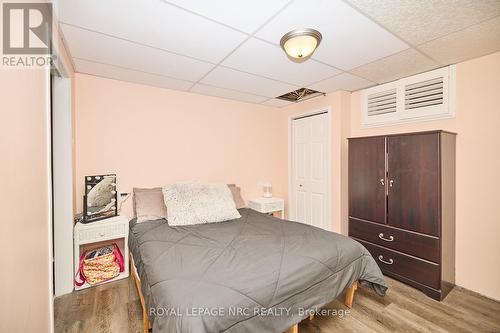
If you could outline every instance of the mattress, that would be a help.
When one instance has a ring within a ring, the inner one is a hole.
[[[141,282],[154,333],[251,332],[282,332],[307,317],[311,310],[318,309],[335,299],[344,289],[357,280],[375,289],[380,295],[384,295],[387,287],[379,267],[366,249],[359,243],[345,236],[304,224],[283,220],[248,209],[240,209],[241,218],[224,222],[199,225],[172,227],[164,220],[160,220],[138,223],[130,222],[129,244]]]

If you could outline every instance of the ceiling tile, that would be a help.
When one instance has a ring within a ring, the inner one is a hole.
[[[245,1],[223,0],[200,1],[198,0],[163,0],[166,2],[171,3],[191,11],[238,29],[247,33],[252,33],[263,24],[289,2],[289,0],[259,0]]]
[[[496,18],[440,38],[417,47],[427,54],[443,64],[448,64],[455,63],[492,53],[500,50],[500,17]]]
[[[291,105],[296,103],[294,103],[274,98],[272,99],[270,99],[263,103],[261,104],[274,107],[283,107]]]
[[[299,87],[250,74],[219,66],[212,71],[203,79],[199,82],[216,86],[262,96],[275,97],[294,90],[298,89]]]
[[[117,67],[93,62],[80,59],[74,59],[74,62],[77,72],[99,76],[113,79],[160,87],[165,88],[187,91],[193,84],[193,83],[186,81],[178,80],[166,77]]]
[[[256,35],[261,38],[277,44],[285,33],[293,29],[306,27],[316,29],[322,33],[323,39],[313,58],[341,69],[347,70],[403,50],[409,48],[405,43],[348,5],[339,0],[297,0],[280,13],[261,29]]]
[[[72,56],[76,58],[84,59],[93,61],[166,76],[191,81],[197,81],[211,69],[215,66],[214,65],[190,58],[174,54],[153,48],[140,45],[130,42],[86,30],[63,24],[61,24],[62,30]]]
[[[260,96],[249,94],[244,93],[232,90],[221,88],[198,83],[189,91],[196,93],[213,96],[225,98],[246,102],[253,103],[260,103],[268,99],[267,97]]]
[[[246,39],[247,35],[158,0],[141,0],[140,4],[133,0],[87,0],[83,1],[65,0],[59,0],[60,21],[68,23],[140,43],[215,63],[220,62],[225,56]]]
[[[336,76],[316,83],[307,87],[321,92],[327,93],[339,90],[353,91],[375,85],[375,83],[351,74],[347,73],[343,73]]]
[[[459,30],[488,19],[500,15],[500,0],[458,0],[436,1],[424,1],[404,0],[400,1],[388,0],[346,0],[390,30],[413,45],[417,45]]]
[[[441,66],[414,49],[410,49],[402,52],[376,61],[357,68],[350,72],[378,83],[383,83],[391,81],[415,74],[427,71]]]
[[[225,66],[274,79],[301,86],[327,78],[340,73],[341,71],[330,66],[322,64],[313,60],[309,60],[302,63],[296,63],[291,61],[280,47],[254,38],[247,41],[222,63]]]

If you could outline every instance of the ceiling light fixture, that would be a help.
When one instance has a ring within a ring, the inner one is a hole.
[[[310,58],[322,40],[322,36],[320,32],[316,30],[308,28],[301,29],[296,29],[291,31],[287,33],[282,37],[280,41],[280,45],[290,59],[295,62],[302,62]]]

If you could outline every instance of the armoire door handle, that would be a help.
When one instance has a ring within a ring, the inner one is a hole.
[[[382,178],[379,180],[381,185],[384,186],[385,186],[385,180]]]
[[[391,235],[390,234],[389,238],[385,238],[383,233],[381,233],[377,236],[381,239],[385,241],[390,242],[394,241],[394,237]]]
[[[389,182],[389,187],[393,187],[394,182],[395,181],[391,179]]]
[[[393,260],[391,257],[388,261],[384,260],[384,257],[381,255],[379,255],[378,258],[378,260],[386,264],[391,265],[392,265],[394,261]]]

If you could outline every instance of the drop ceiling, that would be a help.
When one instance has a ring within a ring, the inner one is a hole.
[[[430,0],[426,1],[360,0],[211,0],[87,0],[83,1],[59,0],[56,4],[62,32],[77,72],[120,80],[278,107],[290,104],[273,98],[298,88],[305,87],[329,93],[338,90],[353,91],[495,52],[500,50],[500,0]],[[290,61],[279,47],[279,39],[288,31],[301,27],[314,28],[323,34],[322,43],[310,60],[299,64]]]

